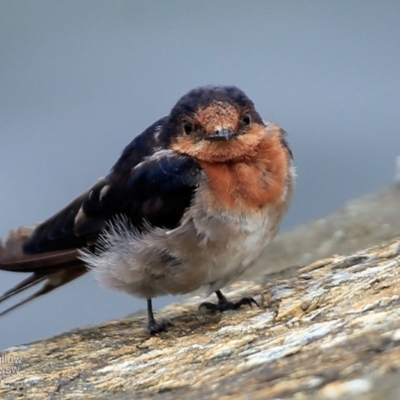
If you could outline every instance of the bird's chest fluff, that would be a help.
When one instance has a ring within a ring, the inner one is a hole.
[[[207,188],[197,194],[191,213],[191,233],[196,239],[199,258],[207,270],[206,283],[211,284],[219,281],[222,286],[232,278],[243,272],[257,257],[276,233],[280,219],[279,210],[272,204],[265,204],[252,210],[243,207],[235,210],[222,206],[216,208],[210,205],[210,200],[214,201],[209,194]],[[238,199],[238,203],[243,203],[243,199]]]
[[[108,248],[98,257],[87,257],[86,261],[93,268],[98,280],[106,286],[112,286],[129,293],[148,298],[166,294],[186,293],[204,285],[209,285],[209,292],[216,291],[241,274],[260,254],[275,234],[286,208],[284,184],[277,185],[276,175],[257,166],[251,170],[246,164],[238,169],[223,168],[221,177],[215,168],[205,169],[203,180],[196,190],[190,206],[183,215],[178,227],[173,229],[155,228],[139,235],[123,224],[112,231],[105,239]]]

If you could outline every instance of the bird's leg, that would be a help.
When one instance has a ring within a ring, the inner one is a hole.
[[[228,310],[234,310],[238,309],[243,305],[250,305],[251,308],[253,303],[259,307],[258,303],[251,297],[244,297],[237,302],[232,302],[227,299],[220,290],[218,290],[215,292],[218,298],[218,303],[216,304],[208,302],[204,302],[200,304],[199,308],[204,307],[207,309],[214,311],[218,311],[222,312]]]
[[[152,335],[169,330],[168,329],[168,327],[172,326],[172,324],[167,322],[159,323],[156,321],[154,315],[152,305],[152,299],[150,298],[151,299],[147,299],[147,304],[148,324],[148,329],[151,335]]]

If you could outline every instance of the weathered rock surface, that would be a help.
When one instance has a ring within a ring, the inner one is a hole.
[[[363,196],[347,202],[341,209],[325,217],[301,225],[289,231],[279,235],[274,240],[267,248],[246,277],[254,277],[266,271],[276,272],[281,271],[289,266],[302,266],[333,254],[347,254],[365,248],[377,245],[400,235],[400,183]]]
[[[174,325],[169,332],[155,337],[149,337],[144,328],[146,319],[140,316],[73,331],[54,338],[6,350],[0,357],[0,399],[28,398],[33,399],[63,398],[68,399],[134,399],[266,399],[289,398],[341,399],[346,398],[381,399],[399,399],[400,388],[400,237],[383,245],[345,256],[335,256],[321,260],[274,280],[270,276],[262,283],[243,282],[235,284],[227,294],[231,299],[237,299],[244,295],[253,295],[261,306],[220,314],[207,314],[198,310],[198,305],[202,298],[194,298],[180,304],[175,304],[159,312],[157,318],[170,320]]]

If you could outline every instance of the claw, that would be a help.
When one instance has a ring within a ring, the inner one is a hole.
[[[155,335],[155,334],[168,331],[168,328],[173,326],[173,324],[169,322],[164,322],[160,323],[156,321],[154,317],[152,305],[152,301],[151,299],[147,299],[148,324],[148,330],[151,335]]]
[[[150,322],[148,326],[149,333],[152,335],[158,334],[159,333],[168,331],[168,328],[173,326],[173,324],[169,322],[165,322],[159,323],[154,320],[155,321]]]
[[[251,308],[253,303],[254,304],[259,308],[259,306],[255,299],[251,297],[243,297],[243,298],[238,301],[238,302],[234,303],[233,302],[235,310],[236,309],[240,308],[243,305],[249,305]]]
[[[199,309],[203,307],[209,310],[214,311],[218,311],[222,312],[228,310],[235,310],[239,309],[243,305],[249,305],[251,308],[254,303],[258,307],[259,307],[258,303],[251,297],[244,297],[237,302],[228,301],[226,297],[222,293],[219,289],[216,293],[218,297],[218,303],[204,302],[200,304]]]

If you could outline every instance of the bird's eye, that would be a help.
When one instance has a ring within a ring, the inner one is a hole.
[[[248,124],[249,126],[251,122],[251,118],[249,114],[247,112],[245,115],[244,113],[242,120],[244,125],[248,126]]]
[[[193,124],[190,122],[186,120],[184,120],[183,123],[184,132],[188,135],[193,131]]]

